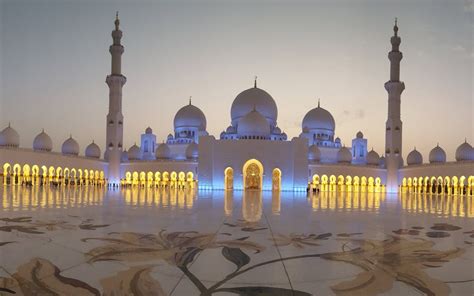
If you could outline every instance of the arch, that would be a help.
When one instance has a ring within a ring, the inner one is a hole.
[[[329,178],[328,177],[327,175],[322,175],[321,179],[322,185],[327,185],[328,183]]]
[[[336,183],[337,178],[336,177],[335,175],[331,175],[329,178],[330,185],[335,185]]]
[[[361,186],[366,186],[367,184],[367,177],[363,176],[361,178]]]
[[[381,184],[381,178],[380,177],[376,177],[375,180],[375,184],[376,186],[380,186]]]
[[[360,184],[360,180],[359,176],[355,176],[353,180],[353,185],[358,186]]]
[[[146,173],[142,171],[142,172],[139,173],[139,177],[140,185],[145,185],[146,183]]]
[[[465,186],[465,182],[466,178],[465,176],[461,176],[459,179],[459,183],[458,183],[461,187]],[[471,182],[473,181],[469,181],[469,180],[471,180],[471,176],[468,180],[468,185],[469,186],[471,186]]]
[[[135,171],[132,174],[132,185],[138,185],[139,181],[139,173]]]
[[[193,182],[194,180],[194,176],[193,172],[189,171],[188,171],[186,175],[186,178],[187,182]]]
[[[125,174],[126,185],[127,183],[128,185],[132,183],[132,173],[129,171],[128,170]]]
[[[337,184],[340,185],[344,185],[344,176],[340,175],[337,177]]]
[[[349,175],[347,175],[345,179],[345,185],[351,186],[352,184],[352,177]]]
[[[186,180],[186,174],[183,172],[181,170],[178,174],[178,180],[181,182],[185,182]]]
[[[368,184],[369,186],[373,186],[374,185],[374,181],[375,181],[373,177],[369,177],[368,180]]]
[[[448,186],[450,186],[451,182],[449,181],[451,181],[449,177],[447,175],[444,179],[443,185]]]
[[[457,187],[459,182],[458,183],[458,179],[457,176],[453,176],[451,182],[454,187]]]
[[[255,159],[250,159],[244,164],[243,169],[243,177],[244,189],[262,189],[263,181],[263,174],[264,170],[263,166],[261,162]]]
[[[177,180],[177,173],[174,171],[172,171],[170,175],[170,178],[172,182],[176,182]]]
[[[415,176],[412,180],[412,185],[415,187],[419,186],[418,185],[418,178],[416,177]]]
[[[281,190],[281,179],[282,173],[280,169],[279,168],[275,168],[272,173],[272,189],[275,190]]]
[[[232,190],[233,188],[233,170],[231,167],[227,167],[224,171],[224,188],[227,190]]]
[[[312,178],[312,182],[314,185],[318,185],[320,182],[320,178],[318,174],[314,174]]]
[[[407,179],[405,176],[402,180],[402,186],[405,187],[407,186]]]
[[[12,169],[10,164],[9,163],[5,163],[3,166],[3,183],[4,185],[8,185],[11,181],[11,174]]]

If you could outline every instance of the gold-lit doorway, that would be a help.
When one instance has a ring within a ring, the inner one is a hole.
[[[281,170],[277,168],[275,168],[272,173],[272,190],[278,191],[281,190]]]
[[[224,182],[225,180],[224,188],[227,190],[232,190],[233,188],[233,178],[234,178],[233,174],[233,170],[231,167],[227,167],[224,172],[225,177]]]
[[[244,189],[249,189],[260,190],[262,189],[263,177],[263,165],[258,160],[254,159],[250,159],[244,164],[243,169],[243,173]]]

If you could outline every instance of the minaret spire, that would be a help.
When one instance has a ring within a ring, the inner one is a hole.
[[[388,115],[386,123],[386,140],[385,147],[387,178],[387,192],[396,192],[398,189],[399,180],[398,179],[398,170],[400,166],[402,157],[402,132],[401,109],[401,95],[405,88],[404,83],[400,79],[400,63],[403,57],[402,53],[398,50],[402,39],[398,35],[398,21],[396,17],[393,29],[394,33],[390,40],[392,48],[388,55],[390,62],[390,80],[384,84],[388,94]]]
[[[109,162],[108,171],[108,182],[111,184],[118,185],[121,179],[120,170],[121,156],[123,144],[123,120],[124,118],[122,112],[122,88],[126,81],[126,77],[122,75],[121,66],[121,58],[125,48],[121,45],[122,32],[119,28],[120,22],[117,11],[114,23],[116,28],[112,32],[113,44],[108,48],[111,55],[111,73],[106,77],[106,82],[109,87],[109,111],[106,120],[106,151],[104,156],[105,160]]]

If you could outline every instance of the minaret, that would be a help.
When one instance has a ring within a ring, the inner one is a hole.
[[[398,32],[397,19],[395,19],[395,24],[393,28],[395,34],[391,38],[392,50],[389,52],[388,57],[390,61],[390,80],[384,84],[388,94],[388,117],[386,123],[386,140],[385,149],[387,176],[387,192],[398,192],[398,170],[401,164],[402,146],[402,136],[401,105],[401,94],[405,88],[404,83],[400,81],[400,62],[403,56],[399,50],[399,46],[401,42]]]
[[[115,23],[115,29],[112,33],[113,43],[109,49],[112,57],[111,64],[111,74],[106,77],[106,82],[109,87],[109,112],[107,116],[106,129],[106,146],[109,165],[108,168],[108,182],[111,184],[119,184],[120,180],[120,166],[123,141],[123,125],[122,102],[122,88],[126,81],[126,77],[122,75],[121,68],[121,57],[124,51],[124,48],[121,44],[122,32],[119,28],[120,22],[117,11]]]

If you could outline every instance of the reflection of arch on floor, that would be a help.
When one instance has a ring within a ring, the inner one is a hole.
[[[250,159],[244,164],[243,169],[243,179],[244,189],[262,189],[263,179],[263,173],[264,171],[263,166],[261,162],[255,159]]]

